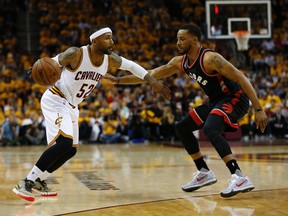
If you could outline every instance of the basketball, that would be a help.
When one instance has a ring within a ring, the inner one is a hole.
[[[57,62],[52,59],[48,57],[43,57],[45,58],[38,59],[34,64],[32,68],[32,72],[31,75],[33,80],[37,83],[41,85],[46,86],[52,85],[60,78],[61,74],[61,70]]]

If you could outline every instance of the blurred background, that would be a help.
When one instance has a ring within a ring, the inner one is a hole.
[[[288,27],[287,0],[270,0],[259,6],[256,1],[237,1],[238,5],[204,1],[198,0],[147,0],[143,1],[117,0],[0,0],[0,146],[46,145],[45,124],[40,107],[40,97],[47,87],[36,84],[27,77],[27,70],[37,59],[45,56],[52,57],[72,46],[81,46],[89,44],[89,37],[95,25],[107,25],[113,30],[114,48],[115,52],[138,63],[147,69],[151,69],[166,63],[173,57],[179,54],[176,47],[177,31],[183,24],[194,23],[200,27],[203,33],[202,44],[220,53],[246,74],[256,90],[262,105],[270,118],[268,126],[264,134],[259,134],[255,127],[253,109],[239,122],[240,128],[233,134],[226,134],[228,139],[248,141],[261,138],[276,139],[287,139],[288,131],[287,121],[288,117]],[[146,84],[113,86],[108,84],[103,80],[80,106],[79,126],[80,130],[80,143],[85,144],[164,142],[174,144],[179,142],[174,130],[174,124],[185,116],[187,112],[207,100],[197,83],[179,71],[180,73],[161,81],[172,90],[172,100],[168,102],[153,99],[150,86]],[[251,31],[247,49],[239,51],[233,31]],[[118,77],[129,72],[113,71]],[[205,139],[200,130],[196,135],[200,139]]]

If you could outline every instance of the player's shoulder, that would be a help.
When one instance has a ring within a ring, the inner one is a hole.
[[[169,64],[177,65],[181,64],[182,61],[184,57],[184,55],[180,55],[182,56],[174,56],[169,62]]]
[[[82,53],[80,48],[78,47],[72,46],[74,47],[70,47],[64,51],[65,52],[60,53],[58,59],[62,66],[65,66],[70,65],[70,67],[74,68],[75,63],[77,66],[78,64],[81,60]]]
[[[206,49],[203,55],[203,59],[206,60],[208,60],[212,58],[222,57],[223,56],[219,53],[211,49]]]
[[[81,49],[78,47],[73,46],[68,48],[65,51],[60,54],[61,57],[65,59],[75,58],[76,56],[76,58],[81,56]]]
[[[120,56],[114,52],[112,52],[109,56],[109,61],[110,67],[120,67],[120,66],[122,62],[122,60]]]
[[[70,47],[64,52],[67,53],[69,55],[70,54],[74,54],[80,52],[80,50],[81,48],[74,46]]]
[[[183,59],[185,55],[181,55],[179,56],[175,56],[172,58],[174,61],[178,61]]]
[[[113,52],[109,55],[109,58],[117,59],[121,59],[121,58],[117,53]]]

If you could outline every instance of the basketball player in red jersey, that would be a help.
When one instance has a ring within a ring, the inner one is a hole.
[[[201,88],[209,97],[209,102],[201,105],[190,111],[186,118],[176,124],[176,130],[184,147],[195,163],[198,170],[192,180],[182,187],[183,191],[190,192],[205,186],[216,183],[217,180],[214,174],[208,167],[200,151],[198,141],[192,132],[196,130],[203,129],[206,136],[212,144],[230,171],[232,176],[228,187],[221,191],[220,195],[223,197],[230,197],[235,195],[240,192],[247,192],[253,190],[254,186],[247,176],[243,174],[235,158],[227,141],[221,134],[225,131],[234,131],[238,129],[237,121],[247,113],[249,106],[249,98],[255,111],[255,121],[258,128],[264,132],[268,119],[260,104],[254,89],[245,75],[224,58],[218,53],[201,46],[201,33],[198,27],[193,24],[187,24],[180,28],[177,35],[177,45],[181,56],[177,56],[173,58],[166,64],[150,71],[150,74],[157,79],[168,77],[180,71],[184,72],[191,78],[197,81]],[[121,77],[106,76],[112,83],[124,84],[129,84],[142,83],[142,81],[132,75]]]
[[[79,47],[72,47],[52,58],[58,63],[62,70],[60,79],[51,88],[46,90],[41,99],[41,106],[43,114],[45,118],[48,147],[42,154],[25,179],[21,180],[12,190],[22,198],[31,201],[36,200],[32,191],[44,196],[56,196],[57,192],[50,190],[44,180],[76,154],[76,149],[78,142],[79,128],[78,124],[79,112],[77,106],[89,95],[104,76],[109,71],[113,68],[118,69],[127,70],[131,72],[136,76],[151,84],[153,91],[160,94],[165,99],[170,99],[170,90],[161,84],[154,78],[142,67],[134,62],[119,56],[113,52],[113,48],[114,42],[112,38],[112,30],[108,27],[97,29],[90,37],[90,45]]]

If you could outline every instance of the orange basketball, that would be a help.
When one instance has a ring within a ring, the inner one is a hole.
[[[48,57],[43,57],[45,58],[38,59],[34,64],[32,68],[32,74],[31,72],[32,78],[32,79],[37,83],[45,86],[52,85],[60,78],[61,74],[61,70],[57,62],[52,59]]]

